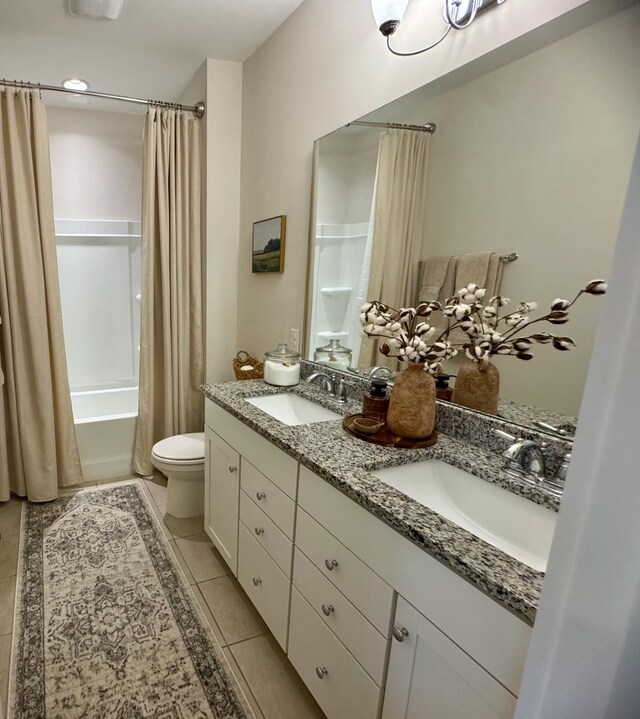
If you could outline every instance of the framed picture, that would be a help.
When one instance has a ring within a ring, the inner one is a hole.
[[[284,272],[284,261],[286,230],[286,216],[281,215],[253,223],[252,244],[252,272],[256,273],[269,272]]]

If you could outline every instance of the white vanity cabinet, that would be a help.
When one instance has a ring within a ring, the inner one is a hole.
[[[425,617],[406,601],[399,596],[395,617],[392,645],[382,719],[459,719],[469,717],[475,719],[510,719],[515,712],[516,698]]]
[[[288,635],[292,561],[297,489],[298,463],[282,451],[208,399],[205,404],[205,529],[281,646],[286,650]]]
[[[207,472],[206,477],[207,529],[250,598],[329,719],[510,719],[513,715],[532,628],[406,538],[211,401],[206,400]]]

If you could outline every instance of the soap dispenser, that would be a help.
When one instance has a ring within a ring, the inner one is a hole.
[[[372,381],[369,391],[364,397],[363,404],[363,417],[377,420],[381,422],[386,422],[386,418],[389,404],[389,398],[387,395],[387,385],[385,381],[376,379]]]
[[[448,401],[452,401],[453,389],[449,385],[450,375],[443,373],[435,376],[436,399]]]

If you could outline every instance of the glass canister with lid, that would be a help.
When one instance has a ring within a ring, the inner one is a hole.
[[[339,339],[331,339],[329,343],[325,346],[316,348],[314,355],[314,361],[321,364],[325,364],[329,366],[333,366],[339,369],[349,368],[351,366],[352,354],[352,350],[342,345]]]
[[[289,386],[298,385],[300,378],[300,354],[289,349],[286,343],[278,344],[277,349],[265,352],[264,373],[264,381],[269,384],[277,386]]]

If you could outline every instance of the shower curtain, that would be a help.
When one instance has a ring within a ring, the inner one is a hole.
[[[204,400],[199,388],[204,376],[201,265],[201,175],[198,120],[173,110],[151,109],[146,116],[144,143],[142,228],[142,284],[139,407],[132,469],[143,476],[152,474],[151,451],[154,443],[166,437],[187,432],[202,432]]]
[[[411,306],[415,298],[418,268],[424,233],[427,193],[428,160],[431,137],[429,133],[410,130],[392,130],[381,134],[380,139],[375,189],[372,212],[373,220],[371,258],[371,269],[367,294],[367,300],[377,299],[395,308]],[[384,365],[395,368],[398,361],[383,356],[377,350],[378,341],[368,337],[362,337],[358,367],[370,367],[376,365]]]
[[[10,490],[33,501],[53,500],[58,496],[58,487],[76,484],[83,481],[73,421],[64,342],[57,264],[47,124],[44,103],[36,93],[4,91],[0,93],[0,468],[0,501],[8,501]]]

